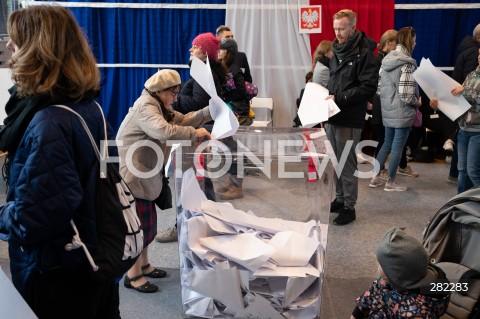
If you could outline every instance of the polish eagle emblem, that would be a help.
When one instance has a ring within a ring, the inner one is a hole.
[[[301,19],[302,21],[302,27],[310,29],[319,27],[318,26],[319,20],[319,15],[318,11],[310,9],[308,9],[302,13]]]

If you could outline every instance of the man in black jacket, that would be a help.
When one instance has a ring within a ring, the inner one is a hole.
[[[468,74],[474,70],[475,70],[478,65],[478,51],[480,48],[480,23],[473,29],[473,36],[468,36],[463,39],[459,47],[459,54],[455,64],[454,70],[452,76],[453,79],[462,84]]]
[[[238,65],[241,69],[244,74],[244,77],[245,81],[252,83],[252,77],[250,71],[248,60],[245,53],[243,52],[238,52],[235,56],[235,58],[234,63]],[[233,40],[233,34],[229,27],[222,25],[217,28],[216,33],[216,37],[222,40],[225,38],[232,38]]]
[[[336,225],[344,225],[356,220],[355,208],[358,192],[358,179],[355,175],[357,164],[355,149],[360,140],[368,102],[376,91],[378,80],[378,64],[369,46],[369,41],[366,35],[356,29],[356,13],[347,8],[336,13],[333,17],[333,25],[336,36],[332,46],[334,55],[330,62],[330,79],[327,87],[330,93],[329,98],[333,99],[341,111],[328,119],[327,135],[337,158],[340,164],[344,149],[350,145],[349,141],[353,142],[344,156],[348,156],[340,172],[340,176],[335,175],[336,189],[336,198],[331,204],[330,212],[340,213],[333,222]]]

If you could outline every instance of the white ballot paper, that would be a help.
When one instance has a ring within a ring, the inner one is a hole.
[[[219,139],[234,135],[238,129],[239,125],[238,121],[232,111],[222,99],[217,94],[208,58],[206,63],[204,63],[199,59],[193,56],[190,72],[190,74],[205,91],[210,95],[209,108],[210,113],[214,121],[213,129],[211,134],[213,139]]]
[[[451,90],[455,87],[460,85],[460,84],[435,67],[429,59],[422,58],[420,65],[413,74],[416,81],[430,99],[434,98],[438,99],[438,109],[453,121],[466,112],[471,106],[462,95],[457,96],[451,95]]]
[[[310,128],[320,123],[328,120],[328,118],[341,111],[332,99],[324,100],[329,94],[328,90],[319,84],[312,82],[306,84],[298,112],[299,117],[303,127]]]
[[[283,231],[275,234],[268,243],[277,249],[271,258],[280,266],[297,266],[301,267],[306,266],[319,245],[319,242],[311,238],[292,231]],[[296,249],[296,247],[301,247],[304,249]]]
[[[267,244],[262,240],[258,238],[256,233],[244,233],[246,234],[232,235],[228,235],[200,238],[201,244],[216,252],[241,265],[247,269],[253,272],[261,267],[276,251],[272,246]]]
[[[244,298],[247,303],[248,303],[248,307],[242,311],[236,314],[235,318],[241,318],[264,319],[284,319],[285,317],[278,313],[271,305],[269,301],[258,294],[252,294],[248,293]]]
[[[190,289],[205,296],[213,297],[214,299],[219,301],[227,307],[223,312],[230,314],[235,314],[244,309],[242,294],[240,288],[240,277],[237,269],[233,268],[229,269],[209,270],[193,270],[188,273],[187,278],[188,284]]]
[[[219,317],[228,318],[269,318],[276,319],[286,318],[313,319],[318,315],[319,309],[321,278],[323,272],[322,255],[324,251],[319,242],[318,223],[313,220],[306,223],[280,219],[257,217],[252,211],[244,212],[237,209],[230,203],[220,203],[207,200],[198,183],[192,167],[183,173],[180,200],[183,210],[178,220],[180,232],[179,241],[180,256],[185,256],[181,265],[182,300],[184,313],[188,315],[207,318]]]

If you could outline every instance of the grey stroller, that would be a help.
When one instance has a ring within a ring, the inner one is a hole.
[[[480,319],[480,313],[480,189],[478,187],[457,195],[448,201],[432,218],[424,231],[423,244],[432,262],[443,270],[453,287],[447,312],[442,318],[449,319]]]

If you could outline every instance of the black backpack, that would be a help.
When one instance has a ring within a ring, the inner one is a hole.
[[[75,233],[71,243],[67,244],[65,249],[70,250],[82,247],[93,269],[92,276],[97,281],[112,281],[121,276],[133,265],[143,249],[143,233],[137,213],[134,197],[112,163],[107,163],[105,172],[101,168],[97,184],[96,199],[96,226],[97,244],[94,252],[90,253],[85,245],[81,240],[77,229],[73,220],[70,221]],[[103,118],[105,135],[103,153],[102,157],[91,133],[81,115],[65,105],[54,105],[58,107],[70,111],[78,117],[92,144],[100,164],[102,160],[108,158],[107,135],[106,122],[101,107],[97,104]]]

